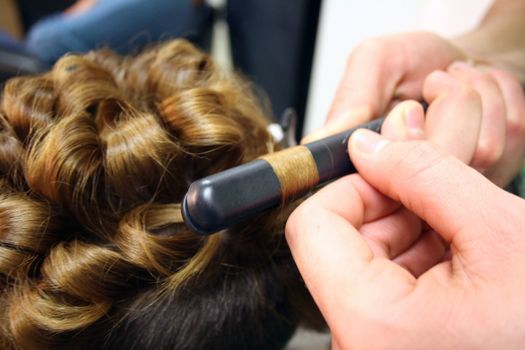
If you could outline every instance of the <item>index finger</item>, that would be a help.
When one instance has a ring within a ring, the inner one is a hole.
[[[390,214],[398,208],[399,204],[385,197],[370,186],[358,175],[350,175],[327,186],[306,201],[294,211],[287,222],[286,235],[292,253],[299,269],[311,293],[326,318],[330,318],[341,309],[340,302],[344,300],[358,301],[369,296],[364,290],[372,286],[371,280],[377,276],[369,271],[374,255],[358,229],[362,224]],[[392,268],[397,268],[400,275],[407,280],[401,280],[402,289],[411,284],[414,279],[409,273],[384,258],[383,263],[389,263]],[[398,278],[397,274],[393,273],[387,278]]]
[[[448,41],[437,35],[430,32],[411,32],[396,34],[391,36],[368,39],[354,49],[348,60],[343,78],[336,93],[328,118],[330,122],[337,119],[347,111],[357,108],[369,108],[371,113],[366,120],[355,120],[351,127],[384,113],[394,100],[415,99],[420,99],[423,80],[427,74],[435,70],[447,67],[451,62],[465,58],[464,54]]]
[[[350,113],[353,117],[347,127],[353,127],[368,121],[376,115],[385,111],[394,93],[395,86],[402,77],[402,70],[394,64],[397,60],[385,60],[386,42],[381,39],[372,39],[361,44],[351,53],[347,61],[343,75],[338,87],[327,118],[327,124],[344,117]],[[352,113],[352,110],[368,110],[368,113]]]

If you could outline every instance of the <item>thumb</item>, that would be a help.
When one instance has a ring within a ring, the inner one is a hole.
[[[498,198],[504,196],[503,192],[474,170],[447,153],[431,142],[423,141],[390,142],[378,134],[367,130],[358,130],[352,136],[349,143],[349,151],[351,159],[362,177],[381,192],[402,204],[424,220],[448,242],[460,250],[468,247],[462,247],[461,242],[471,242],[485,238],[485,241],[493,241],[491,235],[495,235],[486,227],[499,227],[493,222],[487,222],[498,217],[496,211],[499,207],[491,204]]]

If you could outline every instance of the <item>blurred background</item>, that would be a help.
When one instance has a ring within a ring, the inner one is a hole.
[[[26,73],[46,69],[66,52],[85,52],[96,48],[108,47],[121,54],[132,54],[161,41],[179,37],[186,38],[204,50],[212,53],[220,63],[227,67],[236,69],[256,84],[259,97],[277,121],[286,107],[293,107],[300,116],[304,116],[321,1],[317,0],[228,0],[211,1],[197,0],[45,0],[37,1],[17,0],[0,0],[1,12],[0,53],[3,75]]]
[[[184,37],[212,54],[221,65],[241,72],[256,84],[261,100],[277,122],[287,106],[294,108],[299,117],[297,138],[322,125],[343,71],[346,59],[354,46],[364,39],[384,34],[419,29],[430,30],[449,37],[459,34],[475,26],[489,7],[492,0],[377,0],[369,1],[337,0],[128,0],[0,0],[0,79],[5,80],[8,76],[35,72],[46,69],[66,52],[83,52],[103,47],[108,47],[122,54],[133,54],[152,44],[175,37]]]

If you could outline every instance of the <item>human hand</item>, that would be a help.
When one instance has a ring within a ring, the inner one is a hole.
[[[523,277],[525,270],[524,200],[505,192],[431,142],[425,141],[392,141],[367,130],[359,130],[352,136],[349,146],[350,155],[359,173],[335,181],[304,202],[290,217],[286,229],[286,236],[295,260],[308,287],[330,327],[334,349],[519,349],[525,342],[525,328],[522,321],[525,316],[525,281]]]
[[[514,74],[507,71],[484,65],[474,67],[463,62],[456,62],[448,67],[447,72],[454,78],[463,84],[464,88],[473,89],[481,99],[481,113],[480,130],[475,151],[469,164],[483,174],[498,186],[504,187],[515,177],[523,165],[523,160],[525,156],[525,98],[523,87]],[[428,98],[427,88],[433,75],[426,79],[424,89],[424,99]],[[428,126],[428,130],[437,126]],[[461,136],[457,141],[461,143]],[[464,132],[468,132],[467,127]]]
[[[428,32],[411,32],[373,38],[364,41],[353,50],[348,57],[345,69],[329,112],[324,132],[351,128],[368,121],[380,115],[385,115],[393,105],[400,101],[409,99],[422,100],[423,96],[423,86],[425,78],[435,70],[445,70],[453,61],[467,60],[467,55],[448,41],[435,34]]]
[[[511,73],[487,67],[475,68],[461,62],[455,62],[446,72],[436,71],[430,74],[425,80],[423,88],[423,95],[429,106],[421,126],[420,139],[427,139],[441,146],[467,164],[478,170],[500,187],[506,186],[515,176],[522,167],[525,154],[525,99],[522,87]],[[394,109],[383,125],[382,134],[392,140],[407,139],[408,135],[403,132],[407,123]],[[408,124],[422,118],[423,113],[420,107],[419,110],[408,113]],[[391,115],[399,115],[393,119]],[[410,105],[404,109],[414,107]]]
[[[525,152],[525,97],[520,83],[514,75],[506,71],[485,65],[472,66],[456,60],[466,60],[467,56],[449,42],[431,33],[418,32],[395,35],[366,41],[355,49],[348,59],[346,70],[333,103],[325,127],[305,137],[304,142],[309,142],[348,129],[385,113],[401,100],[409,99],[424,100],[430,103],[453,93],[470,101],[476,93],[481,100],[480,121],[461,118],[461,108],[438,110],[444,115],[439,118],[437,109],[430,107],[428,116],[434,114],[433,121],[425,123],[424,131],[431,140],[434,134],[445,135],[451,128],[458,131],[447,136],[450,147],[444,147],[455,155],[464,147],[464,137],[478,127],[475,149],[471,158],[466,162],[484,174],[499,186],[506,186],[521,168]],[[451,112],[467,123],[458,123],[458,119],[450,118]]]

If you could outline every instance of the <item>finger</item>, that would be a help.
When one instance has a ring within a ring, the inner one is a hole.
[[[499,278],[505,273],[511,273],[513,266],[500,266],[496,268],[492,262],[501,259],[519,258],[517,254],[525,249],[521,232],[515,228],[524,225],[523,214],[525,207],[523,200],[500,189],[478,172],[447,153],[432,142],[420,141],[390,142],[380,135],[369,130],[359,129],[350,137],[349,152],[354,165],[364,179],[380,192],[401,203],[423,220],[438,233],[451,248],[453,253],[452,260],[436,269],[429,276],[453,277],[461,283],[471,283],[487,277]]]
[[[424,126],[425,122],[424,111],[420,103],[412,100],[407,100],[395,106],[385,119],[381,128],[381,134],[388,139],[393,141],[404,140],[416,140],[425,138]]]
[[[340,346],[337,339],[336,338],[332,338],[331,341],[332,342],[331,346],[331,350],[341,350],[344,348]]]
[[[421,231],[421,220],[407,209],[402,207],[388,216],[382,218],[365,224],[361,227],[360,231],[372,251],[375,257],[382,257],[392,259],[403,253],[419,238]]]
[[[316,193],[312,198],[316,205],[325,209],[341,217],[358,230],[363,224],[368,223],[391,214],[398,210],[401,206],[399,203],[387,197],[368,184],[363,178],[357,175],[350,175],[337,180]]]
[[[434,70],[446,67],[455,60],[461,59],[465,55],[447,41],[436,35],[429,32],[418,32],[416,33],[404,33],[386,37],[369,39],[354,49],[347,62],[344,74],[331,107],[328,117],[329,121],[340,118],[346,111],[359,107],[368,107],[371,111],[370,119],[384,114],[393,100],[420,99],[422,86],[424,77]],[[355,121],[354,127],[368,120]]]
[[[356,228],[361,227],[364,223],[390,214],[399,208],[399,204],[385,197],[370,186],[359,175],[352,175],[336,181],[325,187],[300,205],[289,218],[286,227],[286,237],[295,261],[310,291],[326,317],[336,310],[340,309],[338,300],[351,300],[356,302],[366,296],[362,291],[378,283],[392,282],[390,295],[394,298],[413,286],[413,277],[400,267],[386,260],[379,262],[385,265],[372,264],[373,254],[365,240]],[[374,273],[375,269],[389,271],[385,275]]]
[[[523,87],[516,77],[511,72],[494,69],[489,69],[489,74],[497,81],[503,96],[505,102],[507,115],[506,116],[506,143],[503,155],[499,161],[486,174],[494,183],[502,187],[507,185],[515,176],[522,167],[525,150],[525,97]]]
[[[414,277],[418,277],[425,272],[437,264],[443,261],[443,259],[447,250],[447,245],[435,231],[430,230],[423,233],[415,243],[405,252],[393,260],[395,262],[409,271]]]
[[[424,138],[424,110],[420,103],[412,100],[407,100],[398,104],[392,109],[383,123],[381,130],[383,135],[391,140],[412,140]],[[370,110],[366,108],[349,111],[346,116],[335,120],[321,128],[304,137],[301,141],[302,145],[334,134],[339,133],[354,127],[354,121],[363,119],[359,116],[366,116],[370,115]]]
[[[351,159],[362,177],[381,192],[400,202],[429,224],[433,228],[442,235],[446,242],[452,242],[456,235],[463,235],[475,240],[483,239],[482,233],[490,233],[486,230],[487,218],[493,217],[493,210],[484,198],[497,198],[501,196],[496,187],[478,173],[430,142],[419,141],[403,142],[388,142],[381,136],[368,130],[357,130],[350,139],[349,148]]]
[[[347,111],[356,108],[369,108],[371,113],[366,120],[354,120],[352,126],[356,126],[385,111],[387,106],[394,94],[395,87],[403,76],[405,60],[401,59],[403,50],[394,49],[392,41],[381,38],[374,38],[360,44],[357,48],[353,50],[347,61],[344,74],[339,85],[328,116],[327,122],[342,118]]]
[[[506,108],[502,93],[496,81],[490,75],[463,62],[456,62],[449,67],[448,72],[468,84],[481,95],[482,113],[481,127],[478,144],[471,165],[478,170],[483,171],[496,163],[501,157],[504,151],[506,135]]]
[[[482,106],[479,94],[459,79],[443,71],[435,71],[428,76],[424,83],[423,92],[425,100],[429,103],[425,121],[425,131],[428,139],[439,145],[465,163],[470,164],[473,159],[478,146],[482,115]]]
[[[361,108],[357,108],[346,111],[343,115],[320,128],[314,131],[307,135],[301,140],[301,144],[305,144],[345,131],[365,122],[366,121],[372,119],[372,113],[369,107],[362,107]]]

